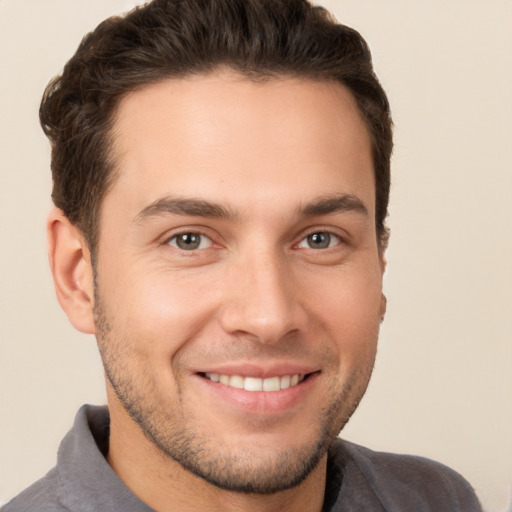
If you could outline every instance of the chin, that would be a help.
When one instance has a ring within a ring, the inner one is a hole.
[[[317,443],[303,447],[293,447],[282,450],[259,450],[253,446],[248,449],[240,450],[230,449],[227,453],[202,447],[190,450],[186,453],[166,453],[185,469],[217,488],[233,492],[247,494],[274,494],[300,485],[320,463],[324,457],[331,440],[322,438]],[[192,446],[201,446],[196,440]]]

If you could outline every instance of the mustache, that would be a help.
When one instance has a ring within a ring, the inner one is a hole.
[[[307,343],[298,337],[289,337],[289,339],[282,339],[273,343],[264,343],[250,336],[243,336],[236,339],[208,340],[195,340],[191,343],[186,343],[179,351],[175,360],[181,365],[187,366],[194,365],[200,362],[220,364],[236,361],[247,361],[264,364],[270,361],[275,363],[291,361],[298,362],[308,362],[323,367],[337,364],[339,358],[336,351],[328,344],[324,342]]]

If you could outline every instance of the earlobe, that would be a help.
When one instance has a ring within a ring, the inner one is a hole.
[[[381,250],[379,257],[380,262],[381,274],[384,275],[387,265],[387,261],[386,257],[385,252],[384,250]]]
[[[55,209],[49,214],[47,225],[48,256],[58,301],[74,327],[84,333],[93,334],[95,330],[93,309],[94,305],[94,295],[93,274],[89,249],[79,229],[71,223],[60,209]]]
[[[382,323],[385,317],[386,312],[387,308],[387,297],[386,297],[383,292],[381,295],[380,306],[380,311],[379,309],[380,317],[380,322]]]
[[[386,313],[387,307],[387,298],[383,292],[381,294],[379,311],[380,319],[381,324],[384,319]],[[387,262],[384,251],[380,255],[381,278],[382,279],[386,270]]]

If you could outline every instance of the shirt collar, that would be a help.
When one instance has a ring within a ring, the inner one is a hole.
[[[113,470],[105,459],[108,449],[109,427],[110,420],[107,407],[102,407],[85,405],[77,413],[73,427],[63,440],[58,451],[57,466],[59,500],[66,508],[79,512],[90,512],[100,510],[104,512],[117,512],[121,509],[125,512],[155,512],[130,491]]]

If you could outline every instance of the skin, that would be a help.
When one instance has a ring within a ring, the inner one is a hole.
[[[369,136],[351,95],[341,84],[288,78],[254,82],[224,70],[209,75],[166,81],[146,87],[122,99],[113,128],[118,176],[103,200],[96,270],[80,232],[56,209],[50,214],[48,225],[50,260],[59,300],[75,328],[96,335],[106,372],[111,424],[109,463],[131,490],[155,510],[321,511],[326,477],[326,449],[352,414],[366,389],[374,363],[379,326],[386,306],[381,283],[385,264],[375,231],[375,189]],[[258,377],[303,373],[308,376],[299,386],[276,392],[249,392],[214,383],[204,377],[204,371]],[[195,234],[201,245],[183,244],[187,233]]]

